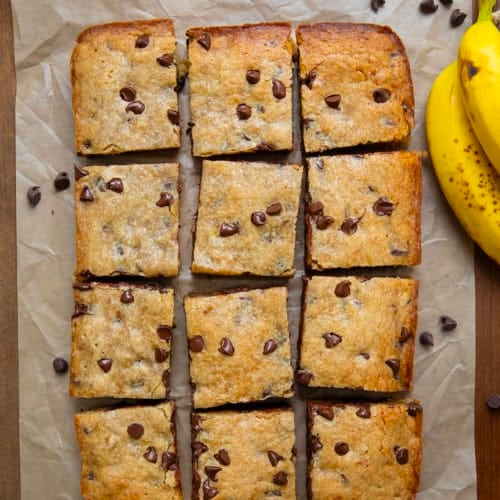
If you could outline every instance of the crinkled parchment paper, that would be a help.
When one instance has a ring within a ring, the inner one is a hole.
[[[20,407],[22,498],[26,500],[79,499],[79,456],[73,428],[72,413],[104,402],[69,399],[67,392],[67,376],[55,376],[51,364],[54,356],[70,357],[70,318],[73,306],[71,283],[75,254],[72,190],[56,193],[52,184],[57,171],[73,171],[73,163],[90,163],[74,155],[70,87],[68,65],[75,38],[88,24],[168,16],[175,20],[179,57],[185,57],[185,30],[191,26],[286,20],[296,23],[307,21],[373,22],[391,25],[404,39],[411,61],[416,92],[417,122],[410,149],[425,149],[424,109],[430,85],[440,70],[453,59],[465,25],[455,31],[448,27],[450,11],[442,6],[435,15],[421,16],[416,0],[387,0],[384,8],[374,15],[369,8],[369,0],[334,1],[322,0],[234,0],[230,1],[196,0],[169,1],[163,0],[13,0],[18,91],[17,98],[17,190],[18,199]],[[444,202],[429,164],[424,171],[423,232],[423,264],[414,270],[378,270],[370,274],[413,275],[421,280],[419,331],[429,330],[435,333],[435,346],[431,350],[416,345],[415,397],[421,398],[425,408],[424,455],[420,499],[467,499],[476,497],[473,423],[474,369],[474,282],[472,246]],[[181,229],[182,273],[172,282],[176,290],[176,329],[174,337],[172,392],[179,405],[180,453],[186,499],[190,489],[189,439],[188,418],[189,405],[188,368],[181,297],[190,290],[215,290],[230,286],[257,286],[271,282],[267,280],[202,278],[190,276],[191,228],[196,208],[200,163],[189,156],[189,141],[184,134],[184,147],[178,156],[171,154],[130,155],[94,160],[99,163],[181,160],[182,166],[182,192]],[[296,277],[288,282],[290,325],[293,343],[297,340],[302,268],[303,225],[298,226]],[[303,400],[295,396],[298,452],[298,498],[305,499],[305,432]],[[439,314],[448,314],[459,320],[457,331],[443,335],[437,325]],[[41,185],[42,201],[34,210],[28,206],[25,193],[31,185]],[[187,121],[187,88],[180,94],[184,125]],[[455,0],[454,6],[470,13],[470,2]],[[299,150],[279,160],[302,161]]]

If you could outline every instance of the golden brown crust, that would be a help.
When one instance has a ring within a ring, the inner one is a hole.
[[[86,500],[139,500],[144,498],[144,491],[148,492],[147,498],[158,500],[167,498],[182,500],[174,435],[175,427],[172,422],[175,411],[174,403],[167,402],[154,406],[139,406],[116,409],[94,410],[75,415],[74,420],[78,443],[80,448],[82,463],[81,485],[82,495]],[[128,427],[133,423],[142,425],[143,431],[142,435],[134,437],[129,434]],[[151,447],[155,449],[156,461],[148,460],[143,456]],[[166,452],[170,453],[167,471],[162,466],[162,456]]]
[[[167,111],[178,113],[177,95],[174,89],[177,79],[175,52],[176,45],[173,21],[168,19],[122,23],[111,23],[89,27],[80,34],[73,52],[70,65],[76,150],[78,154],[88,155],[97,154],[114,154],[122,152],[174,148],[180,147],[180,127],[168,117]],[[126,109],[132,100],[144,104],[144,109],[137,113]],[[138,37],[149,36],[147,47],[136,48],[135,44]],[[157,59],[165,54],[171,55],[171,62],[168,66],[159,64]],[[134,95],[124,100],[120,91],[126,87],[134,90]]]
[[[332,217],[335,221],[321,230],[319,226],[318,214],[311,214],[311,204],[306,219],[307,267],[317,270],[339,268],[409,265],[419,264],[421,260],[421,154],[417,152],[400,151],[359,155],[322,156],[308,159],[308,202],[323,204],[322,215]],[[392,204],[387,206],[386,215],[375,208],[384,200]],[[343,225],[351,220],[351,227]],[[352,220],[358,221],[353,227]]]
[[[409,400],[400,402],[375,404],[359,403],[334,404],[326,402],[308,402],[308,449],[309,453],[308,484],[311,498],[317,500],[322,499],[335,500],[346,499],[367,500],[373,498],[400,498],[406,500],[414,499],[418,490],[422,456],[422,428],[423,412],[419,401]]]
[[[414,97],[409,62],[402,41],[389,27],[369,24],[339,23],[320,23],[309,25],[300,25],[297,30],[297,39],[300,55],[301,99],[304,145],[306,152],[319,152],[331,149],[374,143],[405,143],[414,124]],[[382,101],[376,101],[374,92],[381,89],[391,94]],[[340,96],[340,101],[331,107],[326,103],[325,98],[332,95]]]
[[[293,452],[294,440],[294,417],[292,409],[273,409],[267,410],[240,412],[225,411],[221,412],[199,413],[193,415],[193,470],[194,474],[193,489],[193,499],[204,498],[203,485],[206,481],[209,487],[216,488],[219,492],[217,497],[226,498],[274,498],[295,499],[295,472]],[[221,448],[226,450],[230,463],[225,465],[215,458]],[[207,474],[205,466],[221,468],[216,474],[216,481],[212,481]],[[272,451],[279,456],[277,462],[271,462],[268,452]],[[280,484],[280,479],[286,478],[286,484]],[[202,445],[207,447],[206,451],[199,452],[204,449]],[[278,473],[278,479],[274,479]]]
[[[295,227],[299,205],[302,177],[302,167],[298,165],[282,165],[266,163],[260,163],[220,161],[210,161],[204,160],[203,164],[193,256],[192,272],[225,275],[240,275],[246,273],[263,276],[293,276],[294,272]],[[223,223],[238,224],[239,233],[224,237],[219,234]],[[265,222],[257,227],[251,219],[253,212],[261,212],[265,214]],[[281,203],[281,211],[273,216],[266,213],[267,208],[276,203]]]
[[[211,295],[205,296],[185,297],[186,328],[190,351],[190,368],[191,380],[194,385],[193,404],[194,408],[204,408],[222,405],[228,403],[237,403],[262,400],[272,397],[288,397],[292,395],[293,375],[291,365],[291,355],[286,306],[287,292],[285,287],[270,288]],[[222,352],[223,339],[228,339],[234,351],[231,355],[228,349]],[[270,347],[268,353],[264,354],[266,344]]]
[[[291,38],[291,25],[287,23],[264,23],[253,25],[191,28],[187,33],[189,43],[188,50],[190,66],[189,75],[191,119],[194,124],[192,129],[193,155],[204,157],[221,154],[292,149],[292,56],[294,48]],[[259,79],[250,84],[246,75],[248,70],[260,71]],[[241,105],[247,105],[245,118],[241,116],[236,109]],[[273,89],[275,84],[282,87],[277,95]]]
[[[178,275],[179,265],[178,230],[179,219],[178,164],[150,164],[146,165],[117,165],[105,167],[84,167],[87,174],[75,181],[75,194],[77,275],[109,276],[128,275],[150,277]],[[114,191],[106,185],[114,179],[120,179],[123,188],[122,192]],[[170,206],[157,206],[162,193],[168,193],[172,200]],[[89,193],[94,200],[82,202],[82,193]]]
[[[72,345],[70,383],[70,396],[87,398],[98,397],[161,399],[168,395],[169,388],[170,357],[174,309],[174,295],[172,289],[162,289],[131,284],[92,283],[90,290],[73,289],[76,312],[72,320]],[[110,370],[104,371],[97,362],[103,359],[108,359],[112,362]]]
[[[316,276],[311,278],[306,285],[304,296],[299,367],[312,377],[307,385],[314,387],[326,387],[345,388],[384,392],[397,392],[410,390],[412,386],[414,345],[417,325],[418,299],[418,281],[395,278],[324,277]]]

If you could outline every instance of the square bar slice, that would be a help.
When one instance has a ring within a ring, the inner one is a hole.
[[[350,500],[399,499],[410,500],[415,498],[419,484],[422,455],[422,429],[423,411],[419,402],[411,400],[391,403],[368,404],[308,402],[308,481],[309,499],[314,500],[326,500],[341,499]]]
[[[269,409],[257,411],[227,411],[192,414],[193,484],[193,499],[206,499],[216,497],[227,499],[257,499],[270,498],[295,499],[295,451],[294,417],[292,409]]]
[[[414,96],[409,61],[401,39],[389,27],[367,24],[321,23],[308,25],[300,25],[296,31],[300,57],[301,102],[304,147],[306,152],[320,152],[333,149],[380,143],[401,143],[407,140],[414,125]]]
[[[136,284],[79,283],[74,285],[75,312],[72,319],[72,347],[70,385],[70,396],[85,398],[102,397],[156,399],[163,399],[169,392],[170,359],[172,332],[174,321],[174,294],[172,289]]]
[[[188,42],[190,103],[192,129],[193,155],[205,157],[215,155],[262,151],[289,150],[293,149],[292,124],[292,74],[294,45],[291,39],[291,25],[287,23],[266,23],[252,25],[190,28],[187,32]]]
[[[264,276],[293,276],[295,270],[293,266],[296,234],[296,223],[299,205],[302,179],[302,167],[298,165],[205,160],[203,164],[193,258],[191,270],[195,273],[230,275],[250,274]]]
[[[177,94],[175,90],[177,75],[175,50],[176,46],[173,20],[164,19],[105,24],[89,27],[79,35],[71,60],[72,92],[76,150],[81,155],[113,154],[131,151],[154,150],[180,147],[180,130]]]
[[[178,164],[145,164],[141,165],[127,165],[76,167],[75,180],[76,241],[77,275],[103,277],[124,275],[148,277],[177,276],[179,266],[178,230],[179,222]]]
[[[420,264],[421,258],[421,153],[401,151],[399,152],[377,153],[362,155],[344,155],[312,158],[308,159],[308,195],[309,203],[306,216],[307,267],[314,270],[341,268],[410,265]]]
[[[91,410],[75,415],[74,420],[81,457],[81,487],[82,495],[85,500],[137,500],[145,498],[153,500],[170,499],[181,500],[180,473],[176,451],[175,410],[174,403],[166,402],[155,406],[135,406],[112,409]]]
[[[286,304],[287,300],[287,291],[285,287],[272,288],[220,293],[206,296],[187,296],[184,302],[186,317],[186,326],[190,352],[190,368],[191,380],[194,387],[193,404],[194,408],[204,408],[217,406],[229,403],[239,403],[257,401],[272,397],[288,397],[292,395],[293,377]]]
[[[408,391],[412,388],[413,359],[418,307],[418,280],[391,278],[329,277],[314,276],[305,283],[303,302],[299,369],[296,374],[297,381],[312,387],[329,387],[382,392]]]

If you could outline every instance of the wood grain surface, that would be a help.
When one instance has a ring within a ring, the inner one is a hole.
[[[16,246],[15,133],[15,77],[10,0],[0,0],[0,339],[1,343],[0,354],[0,499],[13,500],[20,498],[18,428],[18,371],[17,316]]]
[[[13,57],[13,39],[10,6],[10,0],[0,0],[0,339],[2,343],[0,356],[0,499],[13,500],[20,498],[18,412],[19,400],[18,396],[16,264],[15,159],[15,77]],[[476,273],[476,367],[475,434],[478,481],[478,499],[491,500],[500,498],[500,411],[489,410],[484,402],[490,393],[500,391],[500,268],[476,247],[475,265]]]

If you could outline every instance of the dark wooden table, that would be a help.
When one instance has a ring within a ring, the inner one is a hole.
[[[18,411],[19,406],[18,385],[18,368],[16,272],[15,143],[15,77],[10,0],[0,0],[0,344],[0,499],[13,500],[20,498]],[[475,435],[478,482],[478,498],[488,500],[500,499],[500,411],[489,411],[484,402],[490,392],[500,392],[500,268],[476,247],[475,258],[476,292],[476,384],[475,407]]]

